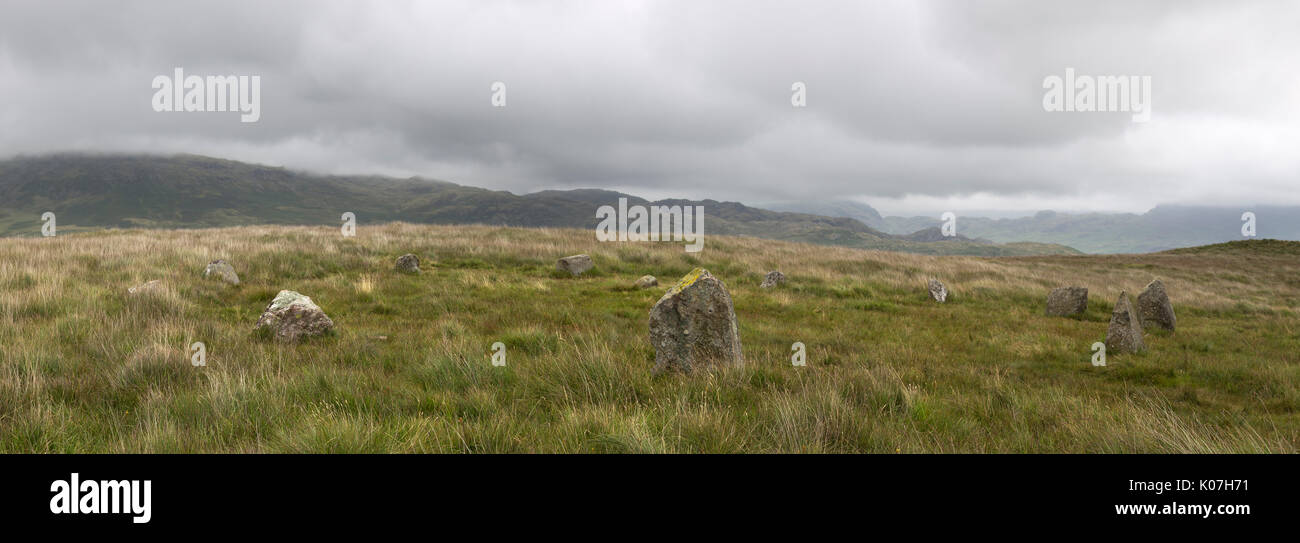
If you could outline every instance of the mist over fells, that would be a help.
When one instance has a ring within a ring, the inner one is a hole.
[[[884,217],[865,203],[844,201],[823,205],[765,204],[761,207],[713,200],[663,199],[654,202],[636,195],[600,189],[548,190],[520,195],[437,180],[375,176],[331,176],[193,155],[53,154],[0,161],[0,236],[39,236],[45,211],[54,212],[60,233],[109,228],[197,228],[263,224],[338,225],[343,212],[352,212],[363,225],[395,221],[440,224],[477,224],[594,229],[599,223],[599,206],[617,206],[622,198],[630,205],[703,206],[707,235],[738,235],[830,245],[932,254],[1015,255],[1091,252],[1147,252],[1242,239],[1240,218],[1234,208],[1160,207],[1143,214],[1066,214],[1047,211],[1014,220],[957,216],[957,237],[943,236],[939,217]],[[1255,207],[1259,237],[1300,239],[1300,209],[1272,206]]]
[[[6,1],[0,36],[0,158],[70,151],[166,154],[190,153],[328,174],[430,178],[521,194],[548,189],[599,188],[644,196],[750,202],[866,202],[887,215],[906,216],[985,209],[1143,213],[1165,205],[1237,207],[1300,204],[1294,185],[1300,174],[1300,4],[1285,1],[1025,2],[892,1],[542,2],[502,1],[374,2],[314,1],[60,2]],[[258,75],[263,85],[260,121],[241,124],[237,114],[157,112],[150,107],[152,78],[177,68],[193,75]],[[1152,120],[1135,124],[1127,113],[1052,113],[1043,110],[1043,79],[1072,69],[1081,75],[1150,76],[1152,83]],[[491,85],[499,81],[508,87],[508,107],[491,107]],[[791,83],[806,83],[807,107],[791,107]],[[966,221],[970,236],[1001,236],[995,226]],[[1182,242],[1163,234],[1151,247]]]

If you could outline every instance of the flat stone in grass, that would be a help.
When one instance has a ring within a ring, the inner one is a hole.
[[[401,273],[414,274],[421,273],[419,258],[416,255],[408,253],[397,258],[395,262],[395,270]]]
[[[556,266],[557,270],[570,272],[573,276],[577,276],[591,269],[594,265],[590,256],[585,254],[580,254],[562,258],[558,260]]]
[[[210,279],[219,279],[231,285],[240,285],[240,280],[232,265],[223,260],[219,259],[209,263],[206,267],[203,273],[203,277]]]
[[[928,290],[931,298],[937,302],[944,303],[948,295],[948,291],[945,285],[936,279],[931,277],[928,282]]]
[[[642,289],[646,288],[650,288],[658,285],[657,278],[651,275],[644,275],[634,282],[634,286]]]
[[[267,307],[256,323],[255,330],[266,330],[282,341],[293,342],[305,337],[322,335],[333,329],[335,323],[310,298],[297,292],[289,290],[281,290]]]
[[[1054,288],[1049,294],[1047,301],[1046,314],[1050,316],[1068,316],[1081,315],[1087,311],[1088,289],[1084,287],[1070,286]]]
[[[1175,330],[1176,324],[1176,317],[1170,301],[1162,281],[1158,279],[1152,281],[1138,297],[1137,304],[1143,330],[1156,326],[1171,331]]]
[[[161,280],[151,280],[142,284],[128,288],[128,294],[133,295],[156,293],[160,293],[163,289],[163,285]]]
[[[785,283],[786,279],[784,274],[779,271],[770,271],[765,277],[760,286],[760,288],[772,288]]]
[[[1140,318],[1130,302],[1127,293],[1122,291],[1115,305],[1105,338],[1106,354],[1119,353],[1135,353],[1145,350]]]
[[[656,352],[653,373],[658,374],[667,371],[692,372],[697,369],[743,365],[743,357],[735,312],[731,297],[722,282],[702,268],[696,268],[665,293],[650,311],[649,326],[650,340]]]

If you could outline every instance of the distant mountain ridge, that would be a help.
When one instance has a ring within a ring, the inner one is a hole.
[[[619,197],[628,198],[629,204],[702,205],[706,211],[705,235],[734,235],[852,247],[933,254],[1002,255],[1068,254],[1079,252],[1061,245],[1034,243],[997,244],[966,239],[911,239],[886,233],[852,218],[767,210],[734,202],[673,200],[651,202],[633,195],[598,189],[550,190],[521,195],[419,178],[402,179],[374,176],[328,176],[194,155],[169,156],[57,154],[0,161],[0,235],[39,235],[43,211],[55,211],[59,232],[106,228],[190,228],[264,224],[338,225],[343,212],[353,212],[360,223],[399,221],[436,224],[481,224],[535,227],[595,228],[599,221],[595,212],[600,205],[616,205]]]
[[[1256,237],[1300,241],[1300,207],[1269,206],[1227,207],[1160,205],[1143,214],[1125,213],[1092,213],[1076,214],[1042,211],[1028,217],[998,219],[957,215],[957,233],[973,239],[1001,243],[1025,241],[1066,245],[1088,253],[1146,253],[1246,239],[1241,233],[1243,211],[1252,211],[1256,216]],[[914,239],[923,231],[939,227],[943,222],[937,217],[909,217],[883,216],[868,205],[857,202],[832,202],[824,205],[813,203],[778,203],[765,205],[770,209],[816,213],[857,219],[872,228],[889,234]]]

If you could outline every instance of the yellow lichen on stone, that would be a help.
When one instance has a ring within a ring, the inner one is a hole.
[[[704,268],[697,267],[686,275],[675,285],[668,291],[669,295],[679,292],[694,283],[702,274],[707,272]]]

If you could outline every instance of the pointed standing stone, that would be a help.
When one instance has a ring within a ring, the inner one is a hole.
[[[657,374],[666,371],[679,371],[688,373],[701,368],[742,365],[743,359],[737,322],[732,300],[723,283],[702,268],[695,268],[667,292],[651,309],[649,322],[650,340],[656,351],[653,373]]]
[[[1105,338],[1106,353],[1133,353],[1145,350],[1140,318],[1132,305],[1126,292],[1122,291],[1115,305]]]
[[[1152,281],[1138,297],[1138,313],[1141,319],[1143,330],[1156,326],[1172,331],[1176,328],[1176,317],[1162,281],[1157,279]]]

